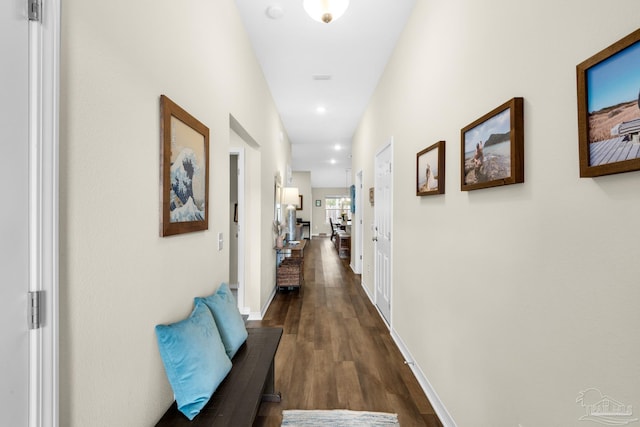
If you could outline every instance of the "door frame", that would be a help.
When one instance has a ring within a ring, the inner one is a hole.
[[[363,201],[363,171],[359,170],[356,174],[355,185],[355,200],[352,202],[356,205],[354,223],[354,233],[355,237],[354,246],[354,250],[352,260],[352,270],[357,274],[362,274],[363,254],[363,212],[364,208]]]
[[[61,9],[60,0],[50,0],[40,7],[41,21],[29,21],[29,116],[29,147],[30,155],[29,166],[30,186],[29,227],[30,267],[29,291],[44,291],[44,300],[41,304],[43,321],[41,328],[30,330],[30,349],[29,388],[29,427],[57,427],[59,423],[59,221],[59,141],[60,45],[60,19]]]
[[[385,149],[389,148],[391,169],[390,174],[389,216],[389,232],[390,236],[389,249],[389,319],[386,319],[378,307],[378,296],[377,269],[377,241],[374,242],[374,303],[381,317],[389,329],[392,330],[393,307],[393,281],[394,261],[393,252],[394,254],[393,209],[394,187],[394,182],[393,178],[394,174],[394,139],[393,136],[377,150],[374,157],[374,188],[377,188],[377,158]],[[379,200],[374,200],[374,219],[373,223],[375,228],[378,216]],[[377,238],[377,231],[374,231]]]
[[[238,180],[237,185],[238,223],[237,228],[238,234],[237,243],[238,273],[237,271],[238,283],[237,295],[238,299],[237,303],[239,309],[244,312],[245,310],[245,230],[245,150],[241,147],[231,147],[229,150],[229,156],[237,156]],[[233,238],[229,235],[229,239]]]

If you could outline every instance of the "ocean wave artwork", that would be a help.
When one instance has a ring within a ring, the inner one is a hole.
[[[204,191],[193,190],[202,187],[197,185],[194,186],[194,182],[202,181],[203,168],[199,166],[197,157],[194,151],[190,148],[183,148],[177,155],[171,165],[170,172],[171,187],[170,192],[170,222],[179,222],[203,221],[205,217],[204,206],[205,199]]]

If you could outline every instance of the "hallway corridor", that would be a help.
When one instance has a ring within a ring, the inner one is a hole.
[[[254,426],[280,427],[283,409],[347,409],[398,413],[401,427],[420,426],[434,427],[442,425],[408,366],[404,365],[402,356],[392,339],[388,329],[361,287],[360,276],[353,274],[346,260],[340,260],[331,241],[327,238],[314,238],[306,244],[304,269],[305,283],[300,291],[278,292],[262,321],[249,322],[247,326],[282,326],[284,330],[275,361],[276,390],[282,393],[282,403],[263,403]]]

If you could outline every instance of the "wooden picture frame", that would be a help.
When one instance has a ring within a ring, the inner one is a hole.
[[[640,88],[638,84],[640,76],[640,28],[576,66],[577,80],[580,177],[592,177],[640,170]]]
[[[434,144],[417,153],[416,158],[416,196],[425,196],[443,194],[445,193],[445,141],[439,141]]]
[[[524,182],[524,133],[523,98],[515,97],[501,105],[465,127],[461,131],[461,190],[466,191]]]
[[[296,210],[303,210],[303,195],[299,195],[299,203],[300,204],[296,205]]]
[[[160,227],[160,236],[166,236],[204,230],[208,230],[209,158],[209,129],[186,111],[164,95],[160,96],[160,134],[161,138],[160,161],[161,216]]]

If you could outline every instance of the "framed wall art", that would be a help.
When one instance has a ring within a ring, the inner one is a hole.
[[[315,200],[315,205],[316,207],[320,207],[322,206],[321,201],[322,200]]]
[[[440,141],[419,152],[416,157],[416,196],[424,196],[441,194],[445,194],[445,141]]]
[[[576,69],[577,74],[579,149],[580,177],[594,177],[631,171],[640,170],[640,28],[632,33],[578,65]]]
[[[524,182],[524,135],[523,98],[517,97],[506,102],[462,129],[461,134],[461,190],[465,191],[519,183]]]
[[[161,208],[160,235],[166,236],[208,229],[208,213],[209,139],[209,129],[163,94],[160,99],[160,118],[161,152],[160,167]]]
[[[296,210],[303,210],[303,195],[299,195],[299,202],[296,206]]]

